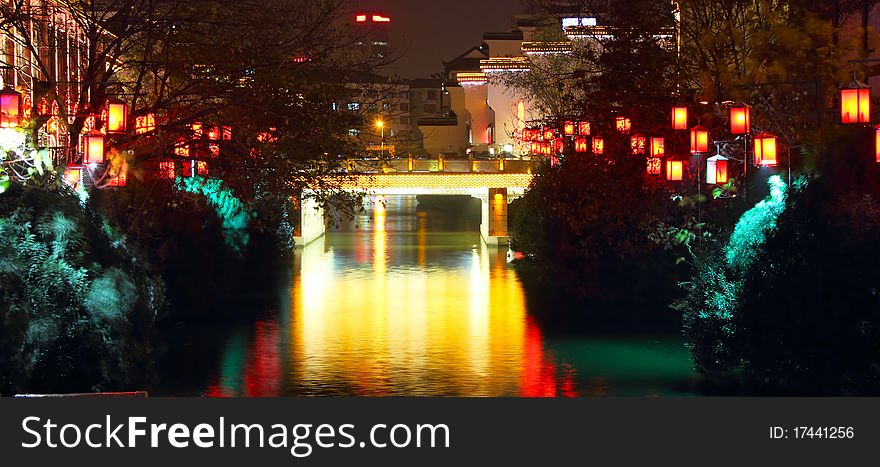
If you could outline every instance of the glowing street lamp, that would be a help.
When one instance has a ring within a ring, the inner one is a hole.
[[[666,179],[669,181],[683,181],[683,168],[684,164],[682,160],[668,159],[666,165]]]
[[[21,94],[13,89],[5,89],[0,92],[0,127],[7,128],[13,128],[18,126],[21,113]]]
[[[715,184],[722,185],[728,183],[728,158],[720,155],[716,155],[707,159],[706,182],[708,184]]]
[[[708,129],[699,125],[698,125],[690,129],[690,152],[693,154],[699,154],[708,152]]]
[[[730,130],[732,135],[741,135],[750,133],[750,110],[748,106],[744,104],[733,106],[730,109]]]
[[[665,152],[664,137],[650,137],[650,155],[653,157],[662,157]]]
[[[604,154],[604,139],[601,137],[592,137],[592,150],[593,154]]]
[[[754,149],[755,164],[763,166],[777,166],[777,137],[768,133],[761,133],[755,137],[754,145]]]
[[[672,108],[671,118],[672,126],[672,130],[687,130],[688,115],[688,111],[687,107],[683,106],[676,106]]]
[[[84,147],[84,164],[103,163],[105,159],[104,148],[104,135],[99,131],[93,130],[83,135]]]
[[[868,123],[870,120],[870,87],[856,81],[849,87],[840,90],[840,97],[841,124],[851,124]]]
[[[384,122],[380,119],[376,121],[376,127],[380,129],[381,133],[381,140],[380,147],[381,145],[381,150],[384,151],[384,144],[385,140],[384,129]]]
[[[590,136],[591,130],[590,122],[588,121],[582,121],[578,122],[578,134],[581,136]]]
[[[874,127],[875,131],[875,159],[877,163],[880,163],[880,125],[878,125]]]
[[[116,98],[111,98],[108,103],[108,107],[106,127],[108,133],[115,134],[125,133],[127,130],[128,106],[124,101]]]
[[[640,134],[636,134],[630,137],[631,143],[631,150],[633,155],[644,155],[647,143],[647,139],[644,135]]]

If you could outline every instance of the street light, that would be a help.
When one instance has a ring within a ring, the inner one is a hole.
[[[385,140],[384,133],[384,122],[381,120],[377,120],[376,123],[376,127],[380,129],[381,131],[381,151],[385,152],[384,151],[384,138]]]

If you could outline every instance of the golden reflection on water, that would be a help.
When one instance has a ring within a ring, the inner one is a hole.
[[[350,393],[362,395],[496,395],[520,393],[525,361],[526,315],[523,290],[513,271],[505,264],[506,250],[491,249],[479,241],[478,234],[466,236],[477,244],[459,249],[443,244],[450,241],[449,235],[427,233],[427,213],[418,212],[415,234],[388,230],[385,204],[377,202],[372,205],[372,229],[359,235],[368,235],[372,241],[365,245],[356,237],[352,246],[317,241],[304,248],[291,293],[292,310],[288,367],[297,393]],[[389,256],[389,242],[395,251],[416,249],[415,262]],[[359,264],[359,248],[369,250],[369,264]]]
[[[414,197],[374,198],[356,225],[344,226],[296,253],[290,286],[285,292],[278,311],[258,318],[229,337],[220,356],[218,367],[203,393],[210,396],[337,395],[418,395],[507,396],[644,395],[682,394],[693,377],[692,363],[680,337],[645,336],[621,337],[558,336],[548,340],[534,319],[527,313],[523,287],[514,269],[506,263],[506,249],[488,248],[479,237],[478,220],[456,210],[420,209]]]

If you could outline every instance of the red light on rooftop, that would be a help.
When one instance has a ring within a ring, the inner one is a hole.
[[[372,21],[378,23],[390,23],[391,21],[390,17],[388,17],[381,15],[375,14],[373,15],[372,16]]]
[[[366,14],[359,14],[357,15],[356,16],[356,22],[361,23],[366,22],[368,17]]]

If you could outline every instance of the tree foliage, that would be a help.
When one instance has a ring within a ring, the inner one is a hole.
[[[875,266],[880,259],[875,245],[880,239],[880,179],[877,168],[862,156],[865,146],[842,144],[828,155],[823,172],[797,182],[783,198],[776,193],[742,216],[724,251],[702,258],[686,299],[680,305],[685,314],[685,329],[698,370],[719,381],[736,377],[749,390],[763,393],[864,395],[880,393],[880,350],[876,328],[880,317],[880,277]]]
[[[148,269],[139,255],[129,247],[121,235],[103,219],[82,209],[79,198],[71,192],[16,187],[0,196],[0,342],[0,392],[8,393],[22,391],[53,392],[128,389],[133,385],[143,385],[150,372],[150,340],[153,323],[164,306],[164,286]]]

